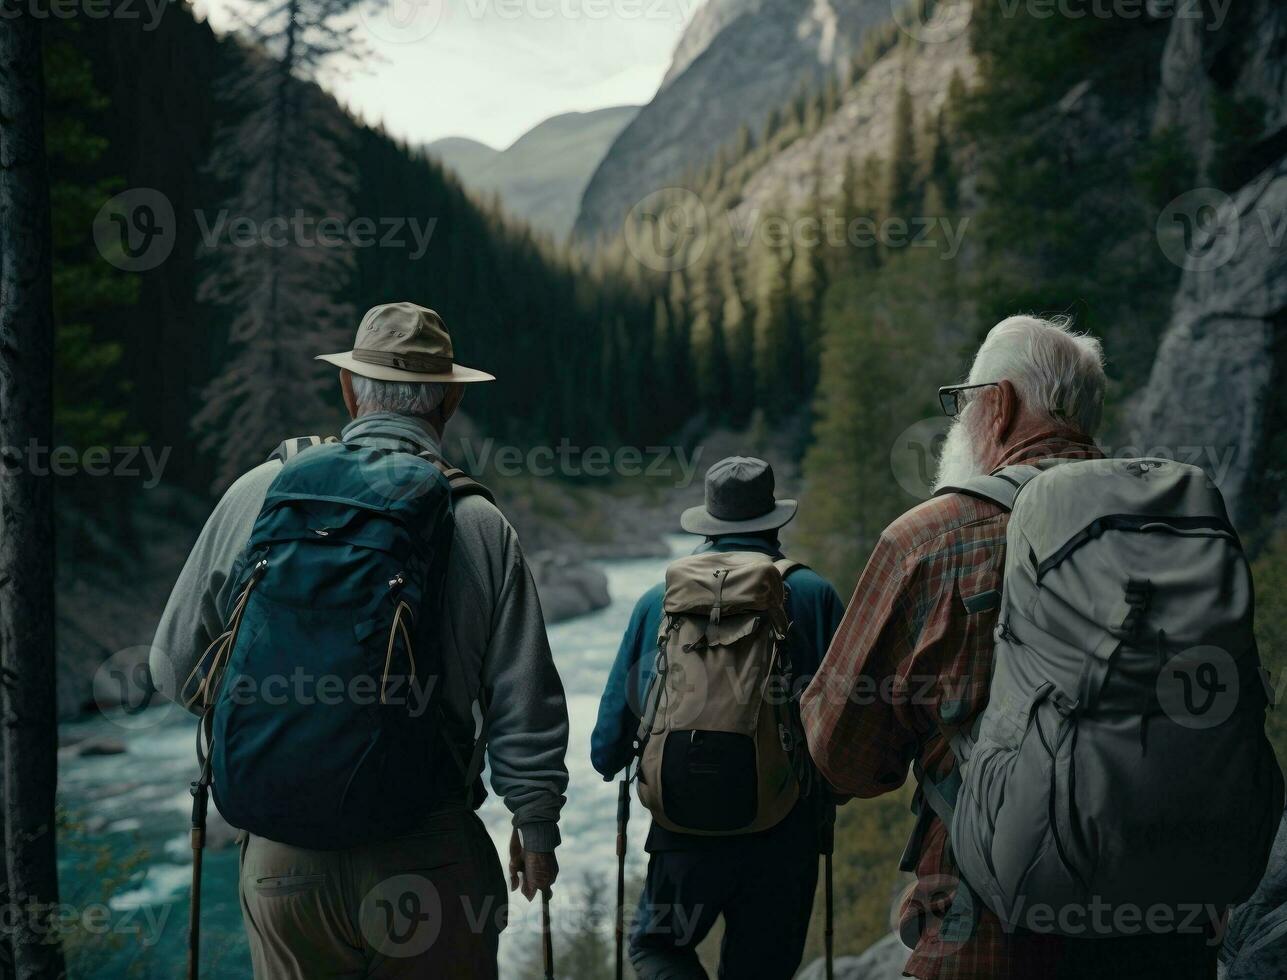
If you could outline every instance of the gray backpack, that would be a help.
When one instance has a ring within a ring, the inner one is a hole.
[[[642,752],[638,769],[638,795],[658,824],[673,831],[706,836],[736,835],[768,829],[785,818],[800,797],[803,755],[788,640],[785,578],[801,564],[752,552],[714,552],[679,559],[668,566],[655,672],[646,699],[638,740]]]
[[[972,934],[978,896],[1008,926],[1070,936],[1111,936],[1199,928],[1253,893],[1264,870],[1284,804],[1282,775],[1264,732],[1268,688],[1253,635],[1253,595],[1249,567],[1218,491],[1199,468],[1163,459],[1049,460],[1037,466],[1016,466],[941,491],[976,495],[1012,511],[989,702],[969,731],[947,733],[960,766],[937,785],[917,772],[925,798],[950,828],[950,847],[966,884],[942,926],[946,942]]]

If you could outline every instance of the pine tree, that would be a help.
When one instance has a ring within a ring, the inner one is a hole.
[[[757,253],[752,264],[755,287],[754,353],[756,406],[763,409],[769,421],[778,421],[790,414],[795,393],[790,382],[795,353],[791,348],[792,331],[788,271],[782,254],[772,245],[764,244]]]
[[[916,148],[914,136],[915,120],[913,101],[904,81],[900,86],[894,113],[894,133],[889,158],[887,206],[889,215],[908,220],[918,213],[919,205],[916,182]]]
[[[323,221],[344,226],[357,181],[348,160],[352,153],[341,117],[329,111],[324,95],[310,82],[328,56],[349,42],[349,30],[334,25],[358,0],[264,0],[251,32],[265,49],[245,75],[227,80],[226,97],[245,112],[240,124],[220,134],[209,170],[214,180],[232,189],[219,212],[230,222],[249,220],[259,233],[251,244],[237,239],[235,224],[208,250],[198,298],[229,310],[230,359],[206,391],[206,406],[193,421],[203,447],[218,454],[216,486],[224,487],[283,438],[331,427],[336,417],[333,374],[312,361],[315,354],[342,349],[355,326],[355,310],[346,298],[356,262],[348,243],[322,242]]]
[[[97,209],[121,187],[119,179],[86,177],[85,171],[98,166],[109,148],[100,118],[110,103],[94,86],[91,64],[68,37],[59,37],[52,23],[45,44],[45,72],[47,92],[46,139],[50,171],[52,208],[55,341],[55,429],[58,442],[84,446],[142,442],[142,433],[126,432],[128,385],[118,369],[124,349],[119,341],[105,338],[96,321],[107,311],[127,309],[137,301],[140,281],[135,276],[121,275],[101,261],[92,241],[87,241],[83,230],[93,224]],[[86,502],[95,503],[102,499],[102,487]]]
[[[749,416],[755,400],[756,391],[754,318],[742,298],[742,289],[734,264],[732,247],[720,251],[720,292],[723,297],[722,324],[728,352],[729,376],[729,422],[737,427],[744,424]]]

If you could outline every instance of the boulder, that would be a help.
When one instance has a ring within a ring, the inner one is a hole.
[[[557,553],[539,553],[531,558],[530,565],[540,597],[542,609],[547,623],[554,623],[573,618],[606,607],[611,601],[606,574],[595,565]]]
[[[127,746],[123,739],[108,736],[92,736],[64,746],[59,749],[59,754],[62,758],[105,756],[125,754],[127,750]]]
[[[834,977],[838,980],[897,980],[901,978],[903,969],[910,952],[896,934],[890,934],[877,942],[860,955],[839,957],[834,961]],[[825,960],[818,958],[798,974],[796,980],[825,980]]]

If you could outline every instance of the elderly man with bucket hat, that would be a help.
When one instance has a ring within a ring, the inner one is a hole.
[[[297,794],[343,793],[345,805],[369,805],[374,794],[397,809],[408,797],[428,802],[395,832],[348,847],[298,846],[316,814],[293,809],[291,798],[240,799],[238,814],[248,818],[241,843],[240,898],[256,979],[496,977],[498,938],[506,920],[506,880],[489,834],[475,813],[485,794],[480,774],[489,759],[492,786],[513,814],[508,883],[529,898],[551,887],[557,875],[558,823],[568,777],[564,761],[569,728],[564,693],[551,656],[538,596],[514,530],[481,487],[440,459],[443,430],[462,400],[465,384],[492,381],[492,375],[456,363],[451,337],[437,312],[409,303],[376,306],[361,321],[353,350],[319,357],[338,368],[343,403],[352,419],[336,441],[293,437],[229,488],[204,528],[173,590],[157,631],[151,658],[153,681],[161,692],[192,707],[185,683],[207,684],[203,651],[219,647],[229,610],[235,606],[234,633],[256,599],[249,586],[239,600],[239,558],[261,532],[273,501],[297,491],[288,477],[350,454],[363,478],[333,492],[363,501],[347,526],[319,517],[294,552],[313,545],[324,561],[363,549],[396,553],[399,530],[379,522],[379,500],[402,515],[419,512],[415,494],[437,493],[450,500],[449,542],[411,555],[409,563],[434,550],[446,557],[439,576],[399,605],[392,627],[356,625],[353,631],[381,685],[363,710],[391,725],[388,677],[408,676],[408,711],[398,716],[396,732],[432,731],[440,746],[391,746],[398,758],[436,760],[439,768],[404,765],[353,794],[348,787],[313,785],[311,774],[334,770],[324,746],[288,773]],[[238,797],[238,772],[230,769],[220,795],[219,751],[229,759],[259,737],[242,726],[238,745],[214,746],[213,796],[218,806]],[[281,717],[306,718],[303,698],[326,704],[324,688],[291,687],[288,675]],[[246,677],[243,645],[255,656],[258,639],[240,632],[230,644],[233,670]],[[271,651],[307,671],[321,652],[311,648]],[[300,617],[333,615],[345,603],[321,599],[312,610],[304,599]],[[279,726],[265,752],[297,736],[301,729]],[[312,486],[307,497],[324,514],[330,487]],[[253,826],[281,826],[276,839],[253,832]],[[301,816],[299,832],[279,815],[294,812]],[[400,573],[386,582],[390,593],[405,586]],[[273,554],[270,547],[262,586],[270,581]],[[420,713],[438,719],[420,730]],[[341,696],[358,700],[356,684]],[[385,609],[378,594],[369,608]]]
[[[648,870],[630,937],[630,959],[641,978],[706,977],[695,950],[721,915],[724,920],[719,976],[787,980],[795,974],[803,952],[817,882],[819,853],[827,849],[833,808],[820,788],[801,798],[777,824],[756,832],[714,836],[677,832],[654,819],[647,838]],[[682,529],[705,538],[694,554],[745,552],[763,554],[786,568],[787,641],[795,679],[791,695],[798,695],[818,667],[843,616],[844,604],[831,584],[805,566],[784,563],[778,533],[797,513],[797,501],[776,498],[773,469],[761,459],[733,456],[713,464],[705,478],[705,504],[685,510],[679,519]],[[655,667],[666,586],[659,583],[638,600],[619,648],[602,698],[591,744],[592,764],[607,781],[631,768],[638,748],[636,743]],[[705,684],[714,685],[719,674],[706,674]]]

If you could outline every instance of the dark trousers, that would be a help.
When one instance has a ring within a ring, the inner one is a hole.
[[[1183,934],[1097,939],[1065,940],[1062,944],[1055,980],[1108,980],[1118,977],[1134,980],[1216,980],[1219,944],[1205,934]]]
[[[706,980],[707,975],[698,960],[696,949],[722,914],[725,928],[720,953],[719,977],[735,980],[790,980],[800,963],[807,934],[818,876],[818,855],[795,847],[765,847],[761,841],[741,846],[722,841],[707,849],[661,851],[651,854],[646,879],[630,941],[630,958],[641,980]]]

